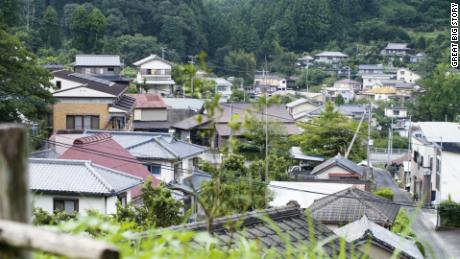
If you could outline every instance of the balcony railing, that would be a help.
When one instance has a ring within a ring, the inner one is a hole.
[[[145,79],[147,81],[167,81],[172,80],[171,76],[167,76],[161,75],[163,76],[153,75],[141,75],[142,79]]]

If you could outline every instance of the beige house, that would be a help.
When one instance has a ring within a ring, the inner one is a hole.
[[[163,95],[168,95],[173,93],[175,83],[171,75],[172,65],[169,61],[165,60],[158,56],[153,54],[149,56],[133,63],[137,68],[138,71],[136,76],[135,83],[142,87],[140,88],[149,93],[159,93]]]
[[[60,131],[64,130],[75,131],[81,131],[85,129],[130,129],[132,109],[134,105],[134,99],[125,95],[127,86],[86,75],[69,71],[62,70],[53,72],[53,78],[50,82],[56,87],[52,95],[58,100],[53,106],[52,126],[54,131]]]

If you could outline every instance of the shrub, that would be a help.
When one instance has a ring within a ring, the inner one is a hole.
[[[450,227],[460,227],[460,203],[453,201],[452,200],[450,196],[449,196],[448,200],[442,201],[439,207],[439,212],[441,220],[441,226]]]
[[[376,194],[374,195],[380,196],[387,199],[392,200],[393,200],[394,195],[393,191],[389,188],[381,188],[372,193]]]

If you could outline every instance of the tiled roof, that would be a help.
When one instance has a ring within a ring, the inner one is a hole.
[[[298,99],[289,103],[286,104],[286,107],[291,108],[302,104],[307,103],[310,101],[304,98],[299,98],[301,99]]]
[[[87,130],[84,135],[90,135],[96,133],[106,133],[110,134],[114,141],[118,142],[122,146],[133,156],[138,158],[151,159],[178,160],[190,157],[196,156],[207,151],[209,149],[203,146],[192,144],[181,140],[177,140],[168,134],[164,133],[142,132],[105,131],[97,130]]]
[[[405,43],[388,43],[386,47],[384,48],[386,49],[403,50],[407,50],[410,48],[407,48],[407,44]]]
[[[379,244],[381,248],[388,250],[392,254],[394,250],[398,249],[402,258],[420,259],[424,258],[414,241],[405,238],[394,233],[389,230],[382,227],[369,220],[365,215],[362,218],[335,230],[334,231],[337,235],[343,238],[348,242],[352,242],[356,244],[366,243],[370,240]]]
[[[73,146],[66,150],[59,158],[62,159],[68,159],[89,160],[96,164],[121,171],[141,178],[145,180],[147,177],[151,176],[150,172],[146,168],[146,167],[139,163],[133,155],[114,140],[109,133],[103,133],[84,137],[74,140]],[[152,181],[155,186],[159,184],[159,180],[154,177]],[[136,196],[140,194],[138,187],[133,192],[133,196]]]
[[[347,57],[349,56],[341,52],[331,51],[325,51],[320,53],[319,53],[314,56],[317,57],[323,56],[327,57]]]
[[[75,66],[99,66],[103,67],[108,66],[114,66],[116,67],[121,66],[120,57],[117,55],[97,55],[77,54],[75,58]]]
[[[318,220],[326,224],[346,224],[358,220],[365,215],[374,222],[382,226],[387,227],[392,225],[401,206],[393,203],[387,199],[374,195],[371,193],[352,187],[319,199],[314,202],[309,208],[311,211],[314,219]]]
[[[211,121],[206,115],[201,115],[201,121],[198,121],[198,115],[197,115],[190,117],[178,122],[171,127],[184,130],[189,130],[199,126],[207,123]]]
[[[312,174],[318,174],[325,170],[325,169],[329,168],[333,166],[338,166],[349,171],[357,174],[361,176],[364,174],[364,168],[358,165],[346,158],[340,155],[336,155],[335,157],[329,159],[315,167],[311,173]]]
[[[87,75],[85,75],[64,70],[52,71],[52,74],[56,77],[62,78],[68,80],[79,83],[83,86],[90,89],[118,96],[125,92],[127,90],[128,86],[101,79]],[[61,90],[64,91],[66,90]]]
[[[418,122],[413,124],[413,127],[420,129],[421,134],[427,141],[432,142],[445,142],[460,143],[460,127],[459,123],[453,122]]]
[[[303,210],[294,206],[289,207],[274,208],[234,215],[215,219],[213,223],[212,231],[215,237],[220,241],[222,246],[228,246],[232,247],[242,236],[250,240],[258,241],[261,246],[268,248],[274,248],[282,252],[286,249],[286,244],[283,240],[284,236],[290,241],[291,247],[304,246],[311,242],[310,238],[312,235],[317,243],[335,235],[330,230],[313,220],[312,233],[310,231],[307,219]],[[199,222],[172,227],[168,229],[180,231],[183,230],[202,231],[206,231],[207,227],[207,222]],[[327,255],[332,256],[339,251],[339,240],[334,238],[331,242],[326,242],[322,247]],[[232,224],[240,226],[241,230],[231,230]],[[268,222],[262,218],[267,216],[272,222]],[[347,244],[346,249],[348,256],[350,251]]]
[[[361,70],[384,70],[383,64],[362,64],[358,66],[358,69]]]
[[[29,183],[30,189],[34,191],[45,192],[81,193],[83,194],[111,196],[123,191],[136,187],[142,183],[142,179],[125,173],[95,164],[87,160],[44,159],[31,158],[29,164],[29,175],[30,173]]]
[[[172,124],[168,121],[133,121],[133,126],[134,130],[146,130],[157,129],[161,129],[166,131],[170,129],[171,125]]]
[[[163,59],[157,55],[153,54],[150,55],[144,58],[133,63],[134,66],[139,66],[143,64],[152,60],[158,60],[170,65],[172,65],[172,63],[164,59]]]
[[[136,100],[133,98],[127,95],[124,95],[115,102],[115,103],[111,105],[111,107],[120,108],[118,109],[124,110],[128,112],[131,112],[135,106],[135,104]]]
[[[147,93],[143,94],[129,94],[127,95],[135,99],[135,103],[136,103],[135,107],[138,108],[157,108],[162,109],[167,107],[166,105],[159,94],[155,93]]]

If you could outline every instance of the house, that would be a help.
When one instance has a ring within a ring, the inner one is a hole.
[[[157,175],[150,173],[147,167],[149,165],[143,165],[127,150],[114,140],[110,134],[104,133],[100,133],[92,135],[76,138],[73,140],[73,144],[59,156],[59,159],[86,160],[91,161],[96,164],[110,168],[145,180],[149,177],[152,177],[152,186],[158,186],[159,182]],[[140,188],[138,187],[133,190],[132,196],[136,198],[140,195]],[[62,145],[58,143],[57,145]]]
[[[268,92],[273,92],[277,90],[286,90],[287,88],[287,82],[286,78],[280,76],[275,74],[266,74],[264,75],[260,74],[256,74],[254,78],[254,88],[257,94],[258,93],[263,92],[264,88],[268,88]]]
[[[179,182],[193,172],[198,162],[198,158],[203,154],[209,150],[207,147],[196,145],[185,141],[179,140],[165,133],[117,131],[106,131],[88,130],[83,133],[91,138],[94,135],[107,134],[133,157],[147,168],[150,174],[166,183],[173,181]]]
[[[241,236],[250,241],[256,241],[261,246],[267,249],[273,248],[281,252],[287,250],[285,238],[288,238],[291,247],[298,247],[308,245],[313,242],[322,244],[321,248],[324,252],[326,257],[332,257],[337,254],[340,249],[340,242],[330,230],[314,220],[309,224],[303,210],[295,206],[289,206],[281,208],[272,208],[227,216],[227,217],[216,218],[213,222],[211,227],[213,236],[218,241],[217,245],[224,247],[230,247],[240,241]],[[202,232],[207,231],[208,222],[198,222],[171,227],[167,230],[180,231],[189,231]],[[352,253],[356,255],[346,243],[343,249],[346,257],[351,257]],[[329,237],[331,241],[325,241]],[[314,241],[310,239],[314,237]],[[231,226],[238,226],[237,228]]]
[[[351,243],[361,251],[371,258],[385,258],[389,259],[394,257],[395,252],[398,252],[398,258],[405,259],[421,259],[425,258],[418,248],[414,240],[411,240],[392,232],[389,230],[371,221],[364,215],[361,219],[357,220],[337,229],[334,230],[334,233],[348,242]]]
[[[69,213],[78,212],[85,212],[88,210],[94,210],[106,215],[116,213],[117,209],[117,203],[120,202],[123,206],[130,202],[132,196],[131,191],[143,183],[142,179],[124,172],[99,165],[89,160],[44,159],[33,158],[29,160],[29,187],[32,193],[32,201],[34,206],[42,209],[50,213],[57,211],[61,211]]]
[[[348,89],[356,91],[361,90],[362,86],[361,82],[349,79],[344,79],[334,82],[334,83],[333,87],[336,88]]]
[[[326,99],[324,95],[320,92],[316,92],[300,91],[295,91],[295,94],[303,96],[303,97],[319,103],[325,103],[326,101]]]
[[[355,92],[353,89],[345,88],[331,87],[327,87],[322,90],[327,99],[334,102],[340,94],[342,97],[345,103],[347,103],[353,101],[355,97]]]
[[[160,94],[156,93],[147,93],[143,94],[128,94],[128,96],[135,99],[135,104],[133,120],[133,129],[139,131],[169,132],[170,124],[168,121],[168,114],[167,107],[162,98]]]
[[[360,219],[365,215],[372,221],[381,226],[387,228],[392,227],[400,208],[400,206],[385,198],[378,196],[366,191],[361,190],[357,188],[349,188],[326,196],[315,201],[309,208],[314,219],[319,221],[331,228],[336,228]]]
[[[343,61],[348,58],[348,55],[345,54],[341,52],[329,51],[325,51],[320,53],[319,53],[314,56],[315,58],[314,62],[319,62],[329,64],[334,64],[339,63]]]
[[[362,76],[362,75],[367,74],[383,74],[384,72],[384,68],[383,64],[362,64],[358,66],[358,74]]]
[[[421,78],[420,75],[419,75],[412,71],[406,68],[399,68],[396,75],[397,75],[396,79],[402,81],[406,83],[414,83]]]
[[[386,47],[381,51],[381,55],[385,57],[389,57],[392,58],[396,57],[400,58],[405,56],[408,55],[408,50],[409,52],[410,48],[408,48],[406,43],[388,43]]]
[[[312,170],[311,175],[318,179],[366,179],[366,175],[365,168],[359,166],[350,160],[338,154],[334,157],[329,159],[322,163],[318,165]]]
[[[425,59],[426,55],[424,52],[420,52],[418,53],[410,56],[410,62],[413,63],[418,63]]]
[[[215,87],[215,93],[221,94],[220,95],[221,99],[220,98],[220,102],[227,102],[230,98],[232,94],[232,83],[227,80],[224,78],[207,78],[210,80],[214,81],[216,86]]]
[[[133,65],[137,67],[137,75],[135,81],[135,83],[141,87],[145,92],[150,93],[159,93],[162,95],[171,95],[174,91],[174,87],[175,83],[171,76],[172,67],[172,63],[156,55],[151,55],[133,63]]]
[[[298,65],[304,67],[308,67],[314,62],[314,58],[308,55],[306,55],[302,57],[297,59]]]
[[[395,87],[374,87],[374,88],[364,91],[359,94],[362,96],[369,96],[376,101],[388,101],[391,99],[396,99],[399,93]]]
[[[110,81],[122,84],[129,84],[130,80],[121,76],[121,70],[123,69],[123,65],[118,55],[99,55],[77,54],[75,57],[75,61],[73,64],[73,69],[76,73],[88,75]]]
[[[365,116],[366,119],[367,117],[366,113],[368,109],[369,109],[367,105],[359,104],[343,104],[345,105],[335,106],[333,111],[337,111],[346,117],[355,120],[361,120],[362,116]],[[322,105],[308,113],[298,115],[298,120],[302,120],[307,121],[319,116],[324,112],[325,107],[326,106]]]
[[[290,178],[297,181],[301,178],[306,175],[310,179],[310,173],[314,167],[325,160],[323,156],[304,154],[299,146],[292,146],[289,150],[290,156],[297,164],[290,167],[288,173]]]
[[[273,196],[273,200],[270,202],[270,206],[277,207],[281,207],[285,206],[290,202],[295,201],[299,204],[301,208],[308,208],[317,200],[326,196],[352,187],[361,189],[366,191],[369,187],[369,182],[361,180],[330,180],[308,179],[303,179],[299,181],[271,181],[268,187]]]
[[[411,131],[411,159],[410,163],[411,167],[411,184],[410,191],[417,199],[425,199],[427,204],[433,203],[438,205],[441,201],[446,200],[450,197],[455,201],[460,201],[460,192],[458,187],[460,186],[460,179],[458,176],[460,173],[460,164],[457,162],[460,161],[460,128],[458,123],[450,122],[418,122],[412,124]]]
[[[318,102],[304,98],[301,98],[286,104],[286,107],[290,115],[295,119],[296,119],[297,115],[303,113],[307,113],[313,110],[318,108],[320,106],[319,102]]]
[[[386,106],[384,112],[385,116],[391,118],[400,119],[407,118],[408,116],[408,112],[406,107],[400,106],[392,106],[394,105],[387,107]]]
[[[125,94],[127,90],[127,86],[87,75],[64,70],[52,72],[53,77],[51,82],[55,87],[53,94],[57,101],[53,106],[53,110],[52,123],[54,131],[69,130],[100,129],[129,129],[131,125],[131,114],[134,107],[135,100]]]
[[[223,147],[227,145],[227,141],[231,134],[237,137],[242,137],[244,134],[244,129],[234,132],[233,133],[229,125],[232,118],[235,114],[239,114],[238,122],[243,122],[245,114],[249,114],[260,120],[264,119],[265,117],[261,112],[257,112],[253,105],[249,103],[223,103],[221,106],[222,110],[217,112],[214,118],[210,118],[206,114],[202,115],[197,115],[179,122],[172,126],[176,135],[181,137],[183,139],[189,140],[193,143],[198,143],[208,145],[212,144],[210,139],[202,136],[205,132],[209,132],[212,130],[216,130],[216,139],[214,142],[216,146]],[[294,119],[287,111],[283,105],[272,105],[267,108],[267,114],[268,120],[278,122],[280,126],[281,133],[287,135],[292,135],[299,134],[300,130],[297,126]]]
[[[363,81],[362,86],[363,89],[370,89],[379,84],[381,80],[387,80],[392,78],[392,76],[388,74],[380,73],[371,73],[367,74],[362,74],[361,76]]]

